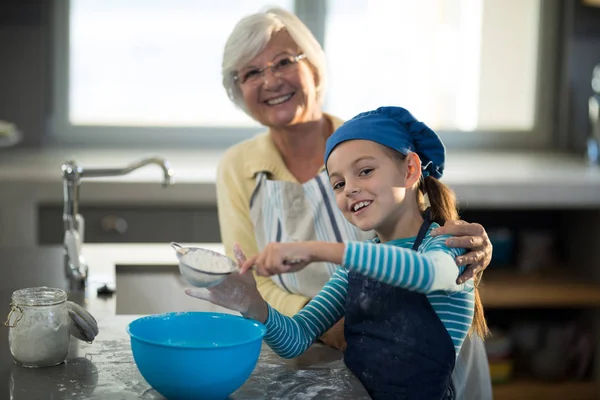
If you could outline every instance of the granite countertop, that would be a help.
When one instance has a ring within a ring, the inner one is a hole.
[[[55,367],[32,369],[20,367],[14,363],[8,347],[8,327],[1,327],[0,342],[4,343],[0,348],[0,398],[23,399],[158,399],[162,397],[147,384],[140,374],[133,360],[128,336],[125,330],[127,324],[139,316],[131,315],[115,315],[115,297],[98,297],[91,283],[85,294],[70,294],[70,300],[83,304],[98,320],[100,333],[94,342],[90,344],[72,338],[68,359],[66,363]],[[318,344],[314,345],[300,357],[292,360],[281,359],[264,344],[257,367],[245,385],[229,397],[233,399],[369,399],[361,384],[346,368],[339,351]],[[41,248],[0,248],[0,269],[5,274],[0,283],[0,298],[8,315],[11,293],[17,289],[41,285],[66,288],[62,264],[63,252],[61,247]],[[88,246],[87,260],[102,259],[90,267],[90,277],[109,274],[108,269],[114,269],[114,257],[119,258],[119,252],[114,252],[112,257],[101,256],[108,248]],[[168,252],[159,249],[149,250],[138,247],[138,254],[142,250],[147,258],[154,258],[157,263],[164,262]],[[121,262],[127,262],[127,257],[134,258],[136,252],[121,246]]]

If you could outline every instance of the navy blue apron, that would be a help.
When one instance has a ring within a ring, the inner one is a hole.
[[[451,376],[455,362],[455,351],[451,337],[424,294],[385,284],[351,271],[348,278],[349,281],[345,312],[345,335],[347,346],[344,357],[346,365],[360,380],[373,399],[426,399],[445,400],[454,398],[451,381]],[[431,223],[426,216],[412,249],[416,251],[426,235]]]

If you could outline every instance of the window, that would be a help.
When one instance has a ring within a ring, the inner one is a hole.
[[[551,78],[546,72],[540,30],[543,13],[540,0],[276,0],[229,0],[222,2],[203,0],[71,0],[58,18],[57,27],[66,26],[57,39],[64,48],[58,52],[55,129],[58,137],[77,143],[107,143],[154,144],[167,142],[212,144],[227,146],[262,129],[229,101],[221,84],[220,63],[225,40],[238,19],[270,5],[277,5],[298,13],[324,44],[328,58],[329,82],[324,110],[345,119],[359,112],[383,105],[403,105],[443,135],[446,144],[462,146],[489,146],[510,142],[542,143],[549,137],[543,122],[544,105],[550,103],[540,95],[540,87]]]
[[[539,0],[394,0],[349,0],[330,2],[325,38],[330,66],[330,90],[328,100],[329,109],[335,114],[348,118],[357,113],[384,104],[405,106],[434,128],[448,130],[473,131],[478,129],[529,130],[533,129],[537,64]],[[351,26],[360,26],[362,29],[346,29]]]
[[[127,141],[131,144],[147,144],[167,138],[176,144],[194,136],[200,142],[208,142],[261,130],[260,126],[243,112],[235,107],[229,99],[221,83],[221,58],[226,39],[237,22],[244,16],[273,5],[293,11],[293,0],[229,0],[225,1],[193,0],[72,0],[58,3],[57,18],[59,57],[57,61],[55,134],[68,142],[109,144]]]
[[[69,117],[72,124],[82,125],[227,126],[254,126],[254,121],[243,113],[235,111],[221,84],[221,58],[226,39],[235,24],[242,16],[255,12],[265,4],[262,0],[215,1],[165,0],[78,0],[71,2],[70,69],[71,73],[69,77],[70,99]],[[276,4],[291,9],[291,1],[281,0]]]

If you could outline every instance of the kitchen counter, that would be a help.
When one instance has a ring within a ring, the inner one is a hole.
[[[1,327],[0,345],[0,398],[23,399],[158,399],[162,397],[150,387],[141,376],[134,362],[125,328],[129,322],[138,317],[133,315],[115,315],[115,297],[98,297],[92,283],[85,296],[70,294],[70,299],[84,305],[98,320],[100,333],[94,342],[90,344],[72,338],[69,357],[66,363],[55,367],[32,369],[19,367],[13,361],[8,346],[8,327]],[[316,343],[302,356],[292,360],[280,359],[264,344],[257,367],[250,378],[240,389],[230,396],[231,399],[331,399],[369,399],[361,384],[345,367],[340,352]],[[0,269],[4,275],[0,283],[0,299],[8,315],[11,293],[17,289],[42,285],[65,288],[66,283],[63,277],[62,257],[63,253],[60,247],[40,248],[0,248]],[[139,255],[157,262],[172,262],[172,256],[160,246],[149,249],[121,247],[121,251],[107,253],[107,246],[102,247],[86,246],[86,255],[90,264],[90,280],[95,281],[101,275],[109,274],[116,262],[127,263],[129,257],[140,263]],[[199,301],[198,306],[201,311],[203,302]]]
[[[125,203],[144,202],[171,204],[214,204],[216,200],[214,186],[216,167],[223,151],[193,150],[131,150],[37,149],[33,150],[18,149],[0,152],[0,184],[26,188],[34,184],[39,190],[35,195],[45,201],[62,201],[60,165],[68,159],[73,159],[83,167],[122,167],[142,157],[153,154],[166,158],[170,162],[176,173],[176,185],[165,190],[160,187],[161,171],[157,166],[147,166],[123,177],[95,178],[84,182],[80,199],[97,203],[116,201]],[[523,206],[527,207],[556,206],[578,207],[583,206],[600,206],[600,168],[587,165],[584,156],[551,152],[487,151],[468,151],[448,150],[446,168],[443,181],[455,190],[459,199],[463,204],[476,207]]]
[[[5,149],[0,156],[0,246],[17,245],[35,246],[39,239],[39,209],[41,205],[60,207],[63,201],[63,192],[60,165],[71,158],[84,168],[93,167],[123,167],[140,158],[153,154],[166,158],[175,170],[175,185],[165,188],[161,186],[162,172],[158,166],[149,165],[122,177],[98,178],[83,180],[79,199],[82,206],[104,206],[116,209],[155,207],[166,209],[201,208],[216,211],[216,191],[215,186],[216,168],[223,151],[195,150],[149,150],[17,149]],[[443,181],[456,192],[461,209],[539,209],[543,208],[562,209],[600,209],[600,168],[587,165],[583,156],[553,153],[460,151],[449,150]]]

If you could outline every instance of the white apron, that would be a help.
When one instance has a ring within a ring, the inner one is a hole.
[[[250,201],[250,214],[254,226],[257,245],[260,252],[270,242],[319,241],[365,241],[374,237],[374,233],[361,231],[347,221],[336,205],[335,194],[331,188],[326,171],[322,171],[313,179],[303,184],[293,182],[269,180],[267,172],[259,172],[256,177],[256,186]],[[463,343],[452,376],[456,399],[461,400],[483,400],[492,399],[492,392],[488,361],[483,342],[476,334],[471,339],[467,337]],[[315,297],[335,272],[336,265],[329,263],[313,263],[299,272],[276,275],[271,278],[280,288],[290,293],[302,295],[309,298]]]

